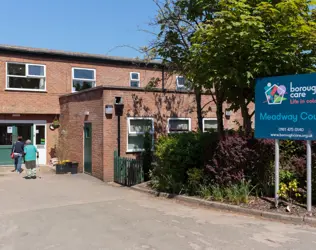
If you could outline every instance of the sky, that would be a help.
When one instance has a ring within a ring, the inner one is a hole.
[[[68,51],[127,57],[143,57],[135,48],[147,45],[153,39],[153,35],[142,30],[156,31],[148,24],[154,19],[157,10],[153,0],[0,0],[0,44],[23,46],[61,50]]]

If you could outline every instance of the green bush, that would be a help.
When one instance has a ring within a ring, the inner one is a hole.
[[[194,195],[198,194],[201,188],[201,184],[203,181],[203,169],[193,168],[191,169],[189,169],[187,173],[188,176],[187,191],[189,195]]]
[[[205,162],[212,157],[212,155],[216,147],[217,133],[195,133],[191,132],[189,133],[184,133],[165,136],[161,136],[158,140],[155,146],[155,152],[156,166],[151,172],[151,177],[152,185],[160,189],[158,191],[171,191],[175,193],[182,191],[184,187],[189,188],[190,192],[197,192],[193,190],[192,183],[188,184],[188,173],[193,174],[193,172],[189,172],[190,169],[204,169]]]

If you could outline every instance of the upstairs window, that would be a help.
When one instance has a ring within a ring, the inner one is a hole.
[[[181,76],[177,76],[176,79],[176,89],[179,90],[188,90],[191,88],[189,88],[187,80],[186,81],[185,77]]]
[[[154,136],[154,122],[153,118],[128,118],[128,135],[127,152],[139,152],[144,150],[144,137],[146,132],[147,132],[151,135],[152,139],[152,144],[153,146]]]
[[[30,64],[22,63],[7,63],[7,89],[19,90],[34,91],[46,91],[46,69],[45,65]]]
[[[203,121],[203,132],[217,131],[217,119],[215,118],[204,118]]]
[[[133,87],[140,87],[140,73],[136,72],[131,72],[130,75],[130,86]]]
[[[77,68],[73,68],[72,77],[72,92],[80,91],[83,90],[95,87],[96,85],[96,73],[95,69],[89,69]]]
[[[167,129],[168,133],[178,133],[187,132],[191,131],[191,119],[189,118],[169,118],[168,121],[168,127]]]

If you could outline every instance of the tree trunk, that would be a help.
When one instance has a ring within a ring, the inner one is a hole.
[[[217,130],[220,137],[221,139],[224,135],[224,130],[223,113],[223,101],[219,99],[217,99],[216,106],[217,125]]]
[[[201,95],[201,90],[197,88],[197,89],[193,90],[195,91],[195,96],[197,108],[197,115],[198,123],[198,127],[200,131],[203,131],[203,117],[202,112]]]
[[[241,106],[241,111],[243,119],[243,126],[245,133],[246,136],[250,136],[252,131],[251,123],[252,125],[251,118],[247,105],[244,103],[242,103]]]

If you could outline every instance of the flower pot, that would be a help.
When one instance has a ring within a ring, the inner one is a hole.
[[[66,165],[64,164],[56,164],[56,174],[65,174],[66,172]]]
[[[66,170],[65,168],[66,173],[71,172],[72,164],[72,162],[66,162],[65,164],[66,166]]]
[[[77,174],[78,172],[78,165],[79,165],[77,162],[73,162],[71,165],[71,166],[70,170],[71,174]]]

